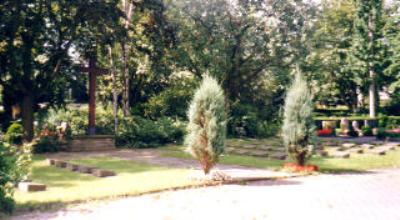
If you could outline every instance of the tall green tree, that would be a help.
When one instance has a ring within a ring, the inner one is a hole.
[[[316,95],[316,99],[319,103],[327,105],[346,105],[351,109],[356,110],[357,106],[357,85],[354,72],[350,68],[352,64],[349,61],[349,54],[351,50],[355,15],[356,8],[353,0],[344,0],[340,1],[325,1],[322,5],[322,10],[318,18],[316,25],[316,30],[312,38],[313,46],[311,55],[309,60],[309,64],[313,72],[311,77],[317,86],[312,90]]]
[[[387,65],[386,54],[387,54],[387,50],[383,34],[384,23],[383,16],[383,0],[359,0],[356,2],[357,8],[354,28],[353,46],[351,56],[352,54],[351,60],[354,66],[353,71],[357,74],[359,83],[363,91],[368,91],[369,103],[369,113],[370,117],[376,117],[376,109],[379,104],[377,95],[381,86],[382,86],[383,73]]]
[[[241,112],[234,109],[245,109],[241,106],[255,106],[247,109],[258,112],[250,112],[266,120],[275,117],[283,102],[283,93],[290,80],[290,71],[295,61],[303,65],[305,63],[309,47],[308,37],[311,32],[317,8],[313,5],[300,0],[286,0],[252,1],[240,0],[236,1],[222,0],[188,1],[180,0],[172,0],[168,6],[167,17],[177,28],[177,45],[175,66],[177,70],[192,73],[198,80],[206,71],[220,82],[226,96],[228,109],[233,112]]]
[[[116,22],[122,14],[117,7],[118,0],[86,1],[72,1],[64,0],[50,1],[36,0],[32,1],[25,0],[21,1],[5,0],[0,3],[0,45],[0,83],[3,88],[3,94],[6,114],[10,115],[10,109],[12,105],[20,104],[22,111],[22,122],[27,140],[31,140],[34,134],[33,128],[34,113],[38,108],[38,102],[48,102],[55,105],[62,104],[65,96],[65,89],[73,74],[74,70],[72,60],[77,57],[70,56],[71,49],[77,51],[84,56],[92,56],[97,45],[113,40],[113,32],[117,26]]]

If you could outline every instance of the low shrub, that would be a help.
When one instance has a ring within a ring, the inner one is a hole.
[[[7,130],[6,135],[5,133],[4,139],[5,141],[11,144],[17,145],[21,145],[23,142],[24,129],[23,128],[19,123],[12,123]]]
[[[37,140],[36,141],[33,146],[33,152],[35,153],[39,153],[58,152],[60,149],[60,143],[57,138],[58,137],[50,136],[45,136],[41,137]]]
[[[362,134],[365,136],[373,136],[373,132],[371,127],[367,126],[363,126],[361,130],[362,130]]]
[[[163,117],[178,117],[182,119],[186,118],[186,111],[192,96],[193,96],[194,90],[197,86],[195,81],[189,79],[181,78],[176,80],[175,84],[166,89],[155,96],[151,97],[144,105],[144,116],[149,117],[153,119]]]
[[[396,129],[388,130],[384,128],[379,128],[378,131],[376,138],[379,139],[384,140],[382,139],[391,138],[400,138],[400,129]]]
[[[161,118],[155,121],[137,116],[126,118],[120,122],[121,123],[119,131],[116,137],[116,145],[120,146],[138,148],[144,148],[157,147],[164,144],[183,141],[182,140],[185,133],[185,125],[177,120],[177,122],[169,118]]]
[[[29,173],[29,166],[31,159],[30,150],[30,146],[21,146],[17,147],[13,146],[6,142],[0,141],[0,205],[0,212],[10,213],[14,210],[15,204],[13,197],[14,189],[14,185],[19,182],[27,178],[27,174]]]

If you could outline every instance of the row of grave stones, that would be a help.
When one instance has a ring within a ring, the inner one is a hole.
[[[319,147],[316,151],[319,155],[323,157],[344,158],[349,158],[353,155],[356,154],[379,155],[386,155],[388,151],[398,150],[400,144],[395,142],[390,142],[388,143],[366,143],[362,144],[350,143],[340,143],[342,144],[335,143],[329,144],[325,144]]]
[[[79,165],[67,162],[62,160],[48,159],[48,161],[49,165],[54,166],[59,168],[63,168],[71,171],[76,172],[88,174],[90,174],[97,177],[105,177],[114,176],[117,174],[116,173],[112,171],[84,165]]]
[[[337,141],[338,142],[323,142],[315,149],[317,154],[323,157],[345,158],[349,158],[353,154],[364,154],[368,155],[372,154],[379,155],[385,155],[388,151],[393,150],[400,148],[400,143],[396,142],[390,142],[386,143],[382,142],[362,143],[349,143]],[[287,159],[287,155],[283,146],[278,143],[273,146],[269,146],[262,143],[263,142],[254,141],[254,143],[228,143],[226,149],[226,153],[230,154],[247,156],[251,156],[274,159],[283,160]]]
[[[287,156],[283,147],[275,146],[268,146],[260,144],[229,144],[226,148],[226,153],[247,156],[251,156],[267,158],[282,160],[286,160]]]

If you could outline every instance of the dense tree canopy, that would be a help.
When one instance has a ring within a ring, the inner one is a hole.
[[[281,121],[281,111],[286,91],[293,78],[292,70],[295,64],[299,66],[310,86],[314,99],[324,105],[345,105],[355,111],[362,110],[368,102],[366,98],[373,94],[378,107],[378,92],[385,91],[394,98],[399,90],[399,35],[398,8],[394,5],[383,6],[383,0],[363,1],[344,0],[338,1],[269,0],[212,0],[196,1],[174,0],[134,0],[68,1],[64,0],[48,1],[5,1],[0,2],[0,80],[4,110],[0,119],[4,130],[11,120],[22,118],[27,140],[32,138],[35,115],[40,109],[38,104],[45,103],[54,107],[64,106],[68,91],[72,88],[72,98],[79,102],[86,102],[87,78],[82,75],[78,66],[85,63],[89,57],[97,58],[99,65],[109,69],[110,73],[100,77],[97,90],[99,101],[106,106],[113,102],[115,120],[121,108],[124,116],[137,115],[155,120],[162,116],[187,120],[184,112],[196,86],[205,73],[217,78],[226,95],[226,106],[230,116],[228,123],[228,134],[235,135],[257,136],[271,133],[270,125],[278,125]],[[20,117],[12,110],[19,105],[22,111]]]

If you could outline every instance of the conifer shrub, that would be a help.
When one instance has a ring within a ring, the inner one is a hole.
[[[295,80],[289,89],[286,96],[284,110],[284,119],[282,129],[282,134],[284,145],[289,156],[292,159],[299,165],[304,166],[307,160],[312,155],[311,141],[314,136],[314,132],[315,128],[312,116],[313,110],[313,104],[311,95],[307,83],[303,78],[300,71],[296,70]]]
[[[205,174],[208,174],[210,170],[217,162],[220,155],[224,152],[224,148],[226,136],[226,130],[227,118],[225,110],[225,98],[222,89],[215,79],[209,76],[205,76],[199,88],[195,93],[190,105],[188,112],[188,116],[189,122],[187,128],[187,134],[185,138],[185,143],[193,157],[199,160]]]

